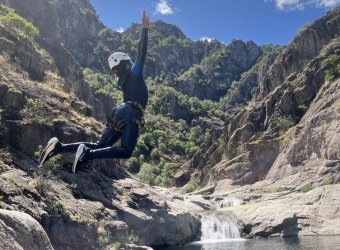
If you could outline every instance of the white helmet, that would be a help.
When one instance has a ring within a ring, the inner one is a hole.
[[[126,54],[122,52],[116,52],[112,54],[108,59],[108,61],[110,69],[111,69],[116,66],[123,60],[127,60],[131,61],[131,58]]]

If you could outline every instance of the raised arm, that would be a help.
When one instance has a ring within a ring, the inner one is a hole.
[[[142,72],[144,65],[147,53],[148,34],[149,26],[149,18],[146,12],[147,11],[143,11],[142,26],[142,30],[141,37],[139,42],[137,58],[135,63],[132,69],[132,73],[137,76],[142,74]]]

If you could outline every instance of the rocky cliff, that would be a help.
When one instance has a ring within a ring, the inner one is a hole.
[[[88,113],[87,106],[74,96],[63,92],[60,84],[63,78],[56,72],[50,74],[47,83],[31,80],[28,75],[23,74],[20,64],[12,59],[6,51],[2,51],[0,58],[1,81],[0,90],[1,119],[0,180],[0,207],[7,210],[21,211],[26,214],[14,214],[6,217],[6,212],[1,212],[1,241],[7,249],[11,249],[9,245],[22,247],[26,249],[38,247],[52,249],[49,240],[55,249],[85,249],[109,248],[115,243],[129,248],[129,243],[153,245],[176,244],[184,243],[194,238],[199,230],[199,221],[196,216],[180,208],[150,187],[137,180],[112,161],[96,163],[93,168],[75,175],[69,173],[69,168],[72,158],[65,157],[59,161],[53,161],[45,168],[37,168],[35,155],[40,145],[44,144],[52,136],[57,136],[64,141],[74,141],[78,138],[94,141],[104,126],[92,118],[86,117]],[[44,58],[52,64],[53,60],[46,51],[34,44],[28,45],[40,58]],[[6,233],[11,225],[17,234],[26,229],[31,231],[25,232],[24,237],[11,236]],[[49,236],[48,240],[42,229],[36,226],[40,224]],[[45,236],[37,241],[39,235]],[[17,46],[15,38],[12,43]]]
[[[146,69],[151,96],[147,118],[148,123],[131,160],[126,166],[146,182],[171,187],[175,170],[191,156],[175,177],[176,184],[185,188],[176,190],[154,187],[144,184],[115,161],[96,161],[75,175],[68,173],[73,156],[58,157],[43,168],[37,168],[36,154],[51,136],[56,136],[65,142],[84,140],[95,141],[105,126],[101,121],[120,98],[115,84],[106,73],[106,57],[114,50],[123,50],[135,55],[139,31],[138,25],[133,25],[122,34],[112,31],[99,22],[95,12],[88,0],[37,1],[1,0],[39,28],[41,34],[32,40],[13,35],[10,27],[0,27],[0,209],[0,235],[1,244],[23,246],[38,235],[42,239],[31,246],[60,249],[86,249],[133,248],[132,243],[151,246],[184,244],[200,236],[200,219],[194,210],[215,209],[221,201],[230,197],[241,201],[226,209],[238,218],[240,231],[249,236],[276,236],[340,234],[336,226],[339,222],[339,93],[340,9],[336,8],[300,32],[290,45],[284,48],[275,46],[258,46],[252,42],[233,41],[228,47],[216,41],[190,41],[178,27],[159,21],[154,22],[150,34],[150,54]],[[15,227],[17,232],[23,229],[33,229],[20,240],[8,227]],[[188,197],[176,192],[192,191],[201,187],[205,187]],[[0,17],[11,11],[1,5]],[[7,212],[7,210],[21,211],[25,214]]]
[[[324,99],[319,103],[326,102],[332,107],[329,122],[339,123],[336,111],[338,88],[337,75],[329,80],[325,80],[327,68],[323,62],[333,55],[338,55],[339,47],[339,7],[321,19],[316,21],[308,28],[300,33],[293,41],[280,55],[269,69],[268,73],[259,84],[256,95],[246,108],[240,111],[222,131],[219,148],[211,153],[222,159],[217,163],[192,165],[193,169],[200,165],[204,168],[205,176],[202,181],[206,183],[226,178],[234,180],[235,184],[253,183],[265,178],[278,156],[279,152],[288,146],[291,139],[288,139],[290,134],[302,130],[309,123],[316,127],[315,121],[310,117],[318,115],[323,108],[314,106],[318,96],[323,95]],[[326,161],[338,157],[317,155]],[[300,50],[306,50],[305,44],[309,44],[310,51],[306,55]],[[313,144],[312,142],[303,140],[299,143],[306,145]],[[286,63],[292,57],[296,58],[293,63]],[[194,157],[207,161],[204,157],[198,155]],[[315,39],[320,33],[324,35],[319,39]],[[309,154],[305,159],[313,155],[313,149]],[[332,138],[339,133],[334,131]],[[294,152],[294,157],[301,153]],[[312,39],[310,33],[316,34]],[[318,137],[317,141],[321,141],[322,137]],[[335,67],[339,61],[334,61]],[[328,87],[331,91],[325,92]],[[216,143],[211,146],[216,148]],[[297,166],[296,162],[291,164]],[[302,59],[298,56],[302,54]],[[269,90],[268,94],[265,89]],[[327,28],[323,25],[327,24]]]
[[[182,244],[195,238],[198,233],[200,222],[197,216],[184,210],[151,187],[142,183],[129,174],[114,161],[96,162],[92,170],[80,171],[78,175],[69,174],[69,167],[73,156],[58,157],[42,168],[37,168],[36,155],[39,151],[39,146],[44,145],[50,137],[55,136],[66,142],[81,140],[96,141],[105,126],[92,117],[92,110],[90,106],[79,99],[77,93],[65,92],[64,83],[70,79],[60,71],[54,54],[34,41],[11,32],[13,27],[3,26],[1,22],[0,29],[1,38],[0,68],[0,208],[7,211],[1,211],[0,222],[1,228],[0,239],[1,247],[8,249],[20,248],[27,249],[37,248],[46,249],[108,249],[114,247],[129,249],[138,248],[132,243],[151,245]],[[9,9],[1,5],[1,15],[8,13]],[[23,213],[6,212],[10,210]]]
[[[246,107],[236,114],[229,124],[217,131],[201,150],[200,149],[186,167],[195,172],[191,176],[192,180],[197,180],[204,185],[213,185],[214,193],[246,198],[250,205],[242,207],[235,207],[234,211],[250,225],[249,232],[264,236],[279,233],[285,235],[283,228],[293,235],[334,234],[340,233],[333,227],[339,220],[339,202],[331,199],[337,195],[340,162],[339,157],[339,101],[340,93],[339,88],[340,8],[336,8],[320,19],[316,21],[298,34],[292,42],[276,59],[260,82],[255,94]],[[277,223],[277,217],[269,218],[269,211],[277,211],[277,215],[289,210],[292,224],[288,223],[288,218]],[[334,209],[329,214],[309,213],[308,204],[312,204],[317,211],[323,210],[323,204],[330,204]],[[181,179],[186,171],[184,167],[177,177]],[[316,195],[319,199],[308,201],[311,195]],[[315,220],[325,220],[322,228]],[[284,203],[289,204],[287,208],[277,209]],[[328,187],[322,188],[327,185],[334,185],[334,189]],[[259,221],[264,217],[266,221]]]

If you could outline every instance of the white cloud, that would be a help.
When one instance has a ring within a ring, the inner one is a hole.
[[[205,36],[202,37],[198,40],[203,41],[211,42],[213,39],[209,37]]]
[[[173,9],[169,4],[167,1],[168,0],[161,0],[157,3],[155,12],[158,14],[165,15],[169,15],[174,14],[174,10]]]
[[[340,4],[340,0],[320,0],[318,1],[317,1],[319,6],[326,7],[334,7]]]
[[[329,8],[334,7],[340,4],[340,0],[265,0],[265,2],[275,2],[276,6],[279,10],[303,10],[306,6],[323,7]]]
[[[119,27],[119,28],[115,30],[120,33],[124,32],[124,28],[123,27]]]

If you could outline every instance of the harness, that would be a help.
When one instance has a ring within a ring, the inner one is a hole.
[[[118,118],[116,112],[114,116],[115,117],[110,116],[106,123],[106,126],[115,130],[119,132],[121,132],[123,131],[123,127],[129,122],[133,122],[137,124],[139,128],[139,133],[140,135],[143,131],[145,123],[144,117],[145,109],[143,105],[135,101],[127,101],[123,104],[128,104],[133,106],[137,108],[142,114],[140,118],[140,119],[129,120],[119,119]]]

